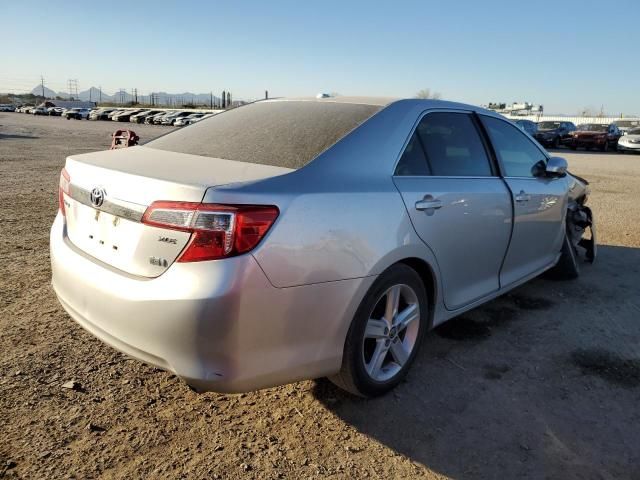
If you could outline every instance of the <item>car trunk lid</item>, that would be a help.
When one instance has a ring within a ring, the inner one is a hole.
[[[78,249],[110,266],[136,276],[156,277],[162,274],[178,257],[190,239],[190,233],[141,224],[142,216],[148,206],[155,201],[201,202],[207,188],[226,184],[253,181],[287,173],[290,169],[157,150],[145,147],[133,147],[124,149],[72,156],[67,159],[66,170],[70,178],[69,190],[64,199],[68,238]]]

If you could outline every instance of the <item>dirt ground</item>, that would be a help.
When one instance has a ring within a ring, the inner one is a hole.
[[[590,203],[598,216],[600,248],[596,265],[585,265],[578,281],[560,282],[540,278],[435,330],[428,336],[406,382],[393,393],[375,400],[362,400],[343,393],[324,380],[308,381],[243,395],[197,394],[170,374],[134,361],[100,343],[74,323],[58,304],[49,285],[48,232],[57,208],[58,175],[67,154],[108,148],[115,124],[0,113],[0,478],[261,478],[425,478],[640,479],[640,156],[562,151],[574,172],[593,181]],[[167,131],[164,127],[134,126],[144,142]],[[75,389],[62,387],[73,380]]]

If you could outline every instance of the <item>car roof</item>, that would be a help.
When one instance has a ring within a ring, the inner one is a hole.
[[[358,104],[387,107],[393,104],[402,104],[407,111],[417,107],[423,108],[424,110],[433,109],[443,109],[466,110],[501,118],[505,118],[494,111],[480,107],[463,103],[444,100],[391,97],[361,96],[338,96],[321,98],[313,97],[285,97],[259,101],[262,102],[284,102],[282,101],[301,102],[336,103]]]

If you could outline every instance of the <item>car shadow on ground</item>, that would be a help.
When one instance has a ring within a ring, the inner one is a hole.
[[[640,249],[601,245],[596,265],[583,265],[581,277],[576,281],[560,282],[543,276],[503,296],[440,326],[428,335],[407,379],[394,391],[378,399],[366,400],[344,393],[325,380],[316,382],[314,394],[334,414],[364,434],[433,471],[456,479],[497,478],[640,478],[640,455],[636,447],[640,442],[637,402],[640,394],[640,325],[635,321],[640,315]],[[629,471],[629,465],[636,465],[635,471]]]
[[[37,139],[41,137],[28,135],[10,134],[6,134],[0,133],[0,140],[5,139]]]

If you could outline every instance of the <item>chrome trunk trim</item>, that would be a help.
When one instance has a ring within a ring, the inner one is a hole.
[[[147,207],[147,206],[121,200],[106,196],[102,204],[97,208],[91,201],[91,191],[87,190],[76,185],[70,184],[70,197],[76,201],[97,210],[136,222],[140,222]]]

